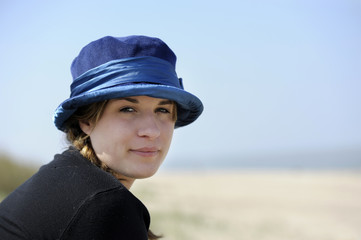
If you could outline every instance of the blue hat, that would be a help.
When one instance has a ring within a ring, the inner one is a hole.
[[[79,107],[104,100],[124,97],[145,95],[151,97],[168,99],[176,102],[178,111],[177,120],[174,127],[179,127],[187,125],[194,121],[199,117],[203,110],[202,102],[195,96],[184,90],[181,78],[178,78],[175,70],[176,60],[176,56],[170,48],[160,39],[143,36],[131,36],[118,38],[108,36],[92,42],[85,46],[74,60],[71,66],[71,71],[73,78],[73,82],[71,85],[71,94],[69,98],[59,105],[55,112],[53,119],[55,124],[58,129],[64,131],[64,123]]]

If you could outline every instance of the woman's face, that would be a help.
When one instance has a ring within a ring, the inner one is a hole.
[[[175,109],[172,101],[144,96],[137,96],[119,99],[109,100],[101,117],[94,127],[92,123],[86,122],[81,122],[80,125],[83,131],[90,136],[91,142],[94,150],[98,158],[119,175],[121,179],[132,182],[136,179],[149,177],[156,173],[164,159],[169,149],[175,124],[175,120],[173,118]]]

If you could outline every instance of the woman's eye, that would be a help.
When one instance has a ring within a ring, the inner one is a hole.
[[[126,112],[124,113],[131,112],[135,112],[135,110],[133,108],[129,107],[123,107],[125,108],[121,108],[120,111],[121,112]]]
[[[158,107],[157,112],[164,113],[169,113],[171,112],[167,109],[165,108],[159,108]]]

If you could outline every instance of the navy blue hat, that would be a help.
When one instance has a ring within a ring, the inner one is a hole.
[[[57,128],[63,131],[65,130],[64,123],[79,107],[104,100],[124,97],[145,95],[151,97],[168,99],[176,102],[178,111],[177,120],[174,127],[179,127],[187,125],[194,121],[199,117],[203,110],[202,102],[195,96],[184,90],[181,78],[178,78],[175,70],[176,60],[176,56],[170,48],[160,39],[143,36],[131,36],[118,38],[108,36],[92,42],[85,46],[74,60],[71,66],[71,71],[73,78],[73,82],[71,85],[71,94],[69,98],[59,105],[55,112],[53,120]]]

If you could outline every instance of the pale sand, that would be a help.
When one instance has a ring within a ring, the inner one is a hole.
[[[197,172],[162,172],[146,180],[138,180],[132,188],[132,192],[141,199],[148,208],[152,217],[152,230],[165,235],[165,240],[203,240],[223,239],[252,240],[361,240],[361,172],[339,171],[335,172],[285,171],[238,171],[236,172],[209,172],[205,173]]]

